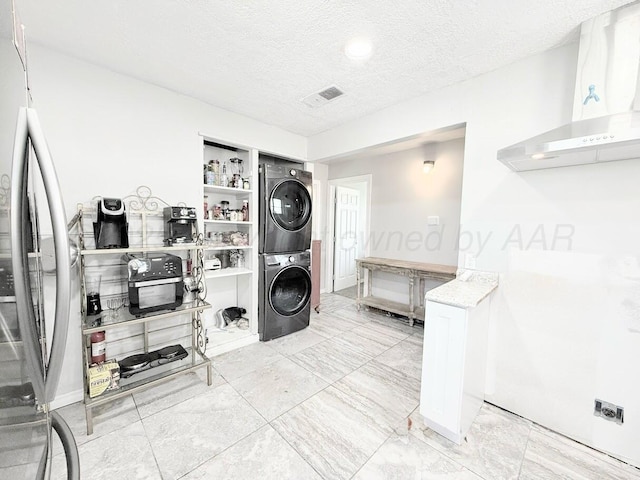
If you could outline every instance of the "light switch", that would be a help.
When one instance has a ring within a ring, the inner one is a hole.
[[[465,256],[465,268],[468,269],[475,269],[476,267],[476,256],[471,253],[466,253]]]
[[[427,219],[427,225],[431,226],[435,226],[439,225],[439,216],[428,216]]]

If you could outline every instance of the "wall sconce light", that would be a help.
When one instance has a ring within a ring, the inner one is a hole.
[[[429,174],[432,170],[434,168],[435,162],[436,161],[430,160],[425,160],[423,163],[423,171],[425,174]]]
[[[428,175],[433,169],[435,165],[436,155],[436,142],[431,142],[423,145],[424,156],[423,165],[423,172]]]

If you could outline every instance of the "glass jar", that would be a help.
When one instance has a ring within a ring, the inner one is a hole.
[[[224,269],[229,267],[230,263],[230,259],[229,250],[225,250],[221,252],[220,257],[221,265],[221,269]]]
[[[229,260],[229,264],[231,268],[234,268],[238,266],[238,251],[236,250],[231,250],[230,252],[229,250],[229,255],[230,259]]]
[[[223,220],[229,220],[229,201],[221,201],[222,217]]]
[[[213,219],[216,220],[222,220],[224,217],[223,218],[222,205],[220,204],[215,204],[213,208]]]
[[[205,195],[204,198],[204,218],[207,219],[208,213],[208,196]]]
[[[229,187],[229,178],[227,174],[226,164],[227,163],[223,162],[222,167],[222,172],[221,170],[219,185],[223,187]]]
[[[212,170],[210,165],[208,165],[206,170],[205,179],[205,183],[208,185],[214,185],[215,183],[215,175]]]
[[[242,213],[242,219],[240,220],[247,222],[249,221],[249,204],[248,200],[243,200],[243,203],[241,211]]]
[[[207,185],[218,185],[220,181],[219,176],[219,160],[210,160],[207,169]]]

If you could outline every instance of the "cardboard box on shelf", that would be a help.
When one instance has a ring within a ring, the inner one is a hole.
[[[88,374],[89,394],[90,398],[96,397],[108,390],[113,390],[119,388],[120,372],[119,363],[115,360],[110,360],[100,364],[91,365],[88,369]]]

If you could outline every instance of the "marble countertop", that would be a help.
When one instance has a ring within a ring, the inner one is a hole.
[[[429,301],[465,308],[472,308],[476,306],[494,290],[498,287],[498,274],[493,273],[470,271],[460,271],[457,278],[442,285],[426,292],[425,301]]]

